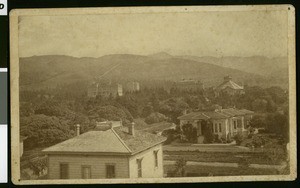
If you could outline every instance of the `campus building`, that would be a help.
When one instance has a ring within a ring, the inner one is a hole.
[[[123,96],[123,88],[121,84],[103,83],[99,83],[95,82],[88,86],[87,96],[90,98],[94,98],[98,96],[98,95],[102,97],[110,97],[110,96],[114,97],[119,96]]]

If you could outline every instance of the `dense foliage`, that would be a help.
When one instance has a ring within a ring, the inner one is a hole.
[[[73,136],[75,131],[74,125],[80,124],[82,133],[94,128],[97,121],[112,120],[122,120],[125,124],[137,119],[145,119],[146,125],[167,120],[178,125],[179,123],[178,117],[183,115],[184,111],[203,110],[212,110],[216,104],[220,105],[224,108],[233,107],[253,110],[256,114],[250,124],[251,127],[263,127],[274,133],[282,135],[288,140],[288,92],[278,87],[265,88],[245,86],[245,95],[228,96],[228,95],[215,96],[214,89],[210,88],[203,90],[180,90],[175,87],[166,88],[162,87],[142,87],[141,91],[137,92],[128,92],[120,97],[104,97],[88,98],[86,95],[86,83],[79,82],[74,84],[56,86],[58,88],[46,88],[42,90],[21,90],[20,95],[20,114],[21,134],[28,137],[26,141],[27,144],[25,148],[43,147],[51,145],[67,139]],[[196,131],[191,128],[185,127],[184,130],[188,138],[191,142],[195,142],[194,134]],[[210,143],[213,135],[206,135],[207,140],[205,142]],[[211,134],[211,130],[208,128],[205,134]]]

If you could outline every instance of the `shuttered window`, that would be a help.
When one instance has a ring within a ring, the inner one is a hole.
[[[222,132],[222,127],[220,122],[219,125],[219,132]]]
[[[69,177],[69,165],[66,163],[61,163],[60,166],[60,179],[68,179]]]
[[[83,165],[82,168],[82,179],[90,179],[91,177],[91,166],[87,166]]]
[[[115,165],[113,164],[106,164],[106,178],[115,178],[116,176],[115,169]]]

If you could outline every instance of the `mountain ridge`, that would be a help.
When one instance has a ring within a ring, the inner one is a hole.
[[[236,82],[242,84],[246,83],[254,85],[258,83],[266,81],[271,82],[265,75],[244,71],[245,67],[240,68],[243,70],[236,69],[232,67],[221,66],[218,62],[210,60],[204,60],[206,58],[186,56],[175,56],[165,53],[152,54],[147,56],[130,54],[116,54],[106,55],[98,58],[90,57],[83,57],[79,58],[70,56],[60,55],[34,56],[30,57],[20,58],[20,85],[28,86],[32,84],[36,86],[46,85],[52,87],[60,83],[68,83],[79,80],[90,81],[101,76],[101,74],[110,70],[105,76],[107,79],[122,80],[154,80],[177,81],[183,78],[190,78],[199,80],[208,86],[213,86],[220,83],[225,75],[231,75]],[[284,82],[284,77],[278,79],[277,84],[283,84],[278,82]],[[235,59],[243,59],[240,56]],[[275,75],[279,73],[274,70]],[[270,66],[267,62],[265,66]]]

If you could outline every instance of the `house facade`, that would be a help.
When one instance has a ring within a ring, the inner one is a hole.
[[[186,124],[190,124],[197,129],[198,143],[203,143],[205,135],[205,131],[210,130],[214,136],[225,141],[232,139],[235,135],[239,133],[245,135],[247,135],[249,132],[247,128],[254,112],[244,109],[227,108],[229,109],[217,109],[213,111],[202,111],[194,112],[178,117],[180,121],[180,127]]]
[[[140,131],[134,130],[134,125],[128,127],[118,126],[120,127],[112,127],[103,131],[101,128],[101,131],[96,129],[85,133],[48,148],[42,151],[48,156],[48,179],[92,179],[115,178],[156,178],[163,177],[163,166],[162,143],[167,139],[163,137]]]

